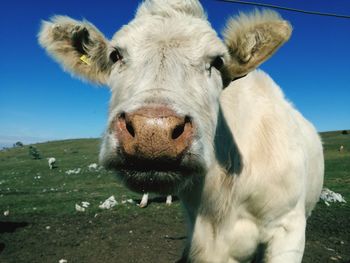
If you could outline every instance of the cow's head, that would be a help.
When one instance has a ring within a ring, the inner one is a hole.
[[[149,0],[141,4],[134,20],[119,30],[109,42],[100,31],[87,21],[77,21],[64,16],[53,17],[51,21],[43,23],[39,36],[40,44],[67,70],[84,79],[109,86],[112,92],[108,124],[103,140],[100,155],[101,162],[108,168],[115,169],[130,188],[139,191],[172,192],[184,187],[196,177],[203,175],[212,164],[215,158],[214,141],[219,105],[219,97],[223,88],[233,79],[247,74],[272,55],[290,36],[291,26],[272,11],[255,12],[249,15],[241,14],[235,19],[230,20],[224,32],[224,42],[219,38],[208,22],[205,14],[199,2],[194,0]]]

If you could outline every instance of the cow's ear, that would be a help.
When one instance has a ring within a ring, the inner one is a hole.
[[[291,35],[292,29],[291,25],[280,17],[276,12],[269,10],[259,11],[257,10],[250,14],[241,14],[237,17],[229,20],[223,33],[225,42],[230,52],[231,60],[228,64],[226,69],[233,79],[245,75],[257,67],[266,60],[283,44],[288,40]]]
[[[49,21],[43,21],[42,24],[41,29],[38,35],[40,45],[60,64],[62,65],[64,69],[81,77],[100,84],[105,84],[113,63],[109,58],[109,43],[102,33],[90,23],[86,21],[77,21],[65,16],[55,16]]]

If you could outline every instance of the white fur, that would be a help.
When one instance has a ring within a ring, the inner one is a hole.
[[[138,206],[141,208],[145,208],[148,205],[149,193],[144,193],[140,202]],[[171,205],[172,203],[172,197],[171,195],[167,195],[166,200],[166,205]]]
[[[203,188],[202,197],[196,205],[199,211],[192,220],[194,227],[191,243],[190,254],[194,262],[250,262],[251,258],[259,244],[268,244],[265,262],[301,262],[304,248],[306,218],[311,212],[320,195],[323,181],[323,162],[322,145],[315,129],[285,100],[279,87],[264,73],[260,71],[251,72],[247,77],[233,83],[223,93],[221,97],[221,104],[225,117],[239,149],[244,170],[239,174],[228,174],[217,164],[213,165],[205,179]],[[226,177],[230,177],[232,181],[230,187],[222,184]]]
[[[76,60],[79,56],[70,61],[64,54],[49,48],[59,46],[51,36],[51,27],[45,27],[40,42],[63,63],[68,65],[73,71],[90,79],[106,79],[112,93],[108,126],[101,145],[100,160],[106,166],[123,161],[118,154],[119,144],[112,122],[120,112],[132,112],[146,105],[165,104],[181,116],[190,115],[196,128],[195,138],[188,151],[203,167],[205,174],[199,174],[195,180],[186,176],[177,192],[185,208],[189,220],[189,233],[184,257],[193,263],[219,263],[252,262],[259,247],[265,247],[264,263],[301,263],[304,248],[306,220],[320,196],[323,180],[323,155],[321,141],[314,127],[288,103],[279,87],[263,71],[253,71],[243,78],[232,83],[222,92],[223,84],[221,77],[225,74],[208,66],[215,57],[222,56],[229,74],[239,76],[251,71],[266,59],[289,38],[291,30],[290,25],[273,12],[256,12],[251,16],[242,15],[236,20],[230,22],[225,34],[226,45],[219,39],[207,20],[199,1],[159,0],[149,0],[141,4],[134,20],[119,30],[108,45],[95,28],[82,25],[93,30],[94,42],[101,47],[95,57],[106,59],[109,55],[103,53],[116,46],[124,58],[109,68],[110,62],[103,61],[104,69],[94,68],[100,75],[90,74],[87,66]],[[68,34],[69,30],[60,24],[63,33]],[[69,24],[69,29],[75,25]]]
[[[167,195],[166,200],[166,205],[171,205],[172,203],[172,196],[171,195]]]
[[[144,193],[142,197],[141,201],[139,205],[139,207],[143,208],[147,206],[148,204],[148,199],[149,195],[148,193]]]

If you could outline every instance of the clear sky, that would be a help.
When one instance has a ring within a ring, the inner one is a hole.
[[[97,87],[74,78],[62,70],[38,45],[36,37],[42,19],[47,19],[55,14],[63,14],[78,19],[84,18],[95,24],[110,39],[114,32],[133,18],[139,1],[128,0],[70,1],[66,0],[54,1],[42,1],[10,0],[12,1],[0,1],[0,147],[18,141],[28,143],[58,139],[99,137],[105,128],[110,94],[106,87]],[[316,127],[320,131],[350,129],[350,19],[341,19],[279,11],[284,18],[290,21],[294,28],[291,40],[284,46],[267,62],[261,66],[281,86],[287,97]],[[255,0],[261,3],[275,4],[302,9],[350,15],[350,0],[312,0],[304,1],[282,0]],[[228,17],[242,11],[251,10],[255,7],[220,2],[213,0],[203,0],[202,3],[214,28],[220,32]]]

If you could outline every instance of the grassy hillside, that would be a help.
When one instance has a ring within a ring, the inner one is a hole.
[[[334,189],[334,191],[342,193],[345,197],[350,203],[350,134],[346,135],[341,134],[341,131],[334,132],[330,132],[322,133],[322,137],[325,154],[325,186],[331,189]],[[344,150],[341,152],[339,152],[339,148],[342,144],[344,146]]]
[[[18,148],[12,149],[1,153],[0,162],[0,170],[1,194],[3,195],[0,202],[0,207],[11,210],[11,214],[16,215],[27,215],[40,213],[49,214],[57,213],[62,214],[68,214],[75,210],[74,206],[75,202],[84,201],[89,201],[97,204],[104,199],[114,194],[121,198],[123,194],[127,195],[131,194],[118,184],[112,174],[105,171],[98,172],[94,171],[89,171],[88,165],[92,163],[97,163],[99,143],[99,139],[83,139],[75,140],[57,141],[35,145],[39,152],[43,158],[39,160],[34,160],[29,157],[28,151],[28,147]],[[50,170],[48,164],[47,157],[55,157],[57,168]],[[66,174],[66,171],[77,168],[81,168],[80,174]],[[91,211],[96,212],[97,211],[93,205]]]
[[[151,204],[145,209],[141,209],[135,204],[121,202],[131,198],[138,202],[141,196],[126,189],[118,182],[112,173],[104,170],[90,171],[87,165],[98,162],[99,139],[81,139],[49,142],[35,145],[43,158],[39,160],[30,159],[28,146],[0,151],[0,262],[58,262],[62,257],[70,262],[174,262],[179,256],[185,242],[185,223],[179,202],[175,202],[171,207],[166,207],[163,199],[154,197]],[[304,262],[350,262],[350,135],[343,135],[339,132],[322,133],[326,160],[325,186],[336,192],[341,193],[349,202],[345,204],[333,204],[329,207],[322,203],[318,205],[308,225],[308,238]],[[112,194],[120,204],[110,210],[102,210],[97,206]],[[87,200],[92,205],[84,212],[76,212],[75,205]],[[50,171],[46,158],[55,156],[57,168]],[[66,174],[67,170],[82,168],[79,174]],[[338,151],[340,145],[344,145],[344,152]],[[10,211],[8,216],[3,215],[3,211]]]

